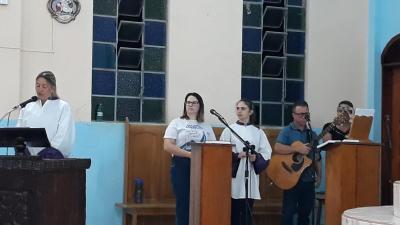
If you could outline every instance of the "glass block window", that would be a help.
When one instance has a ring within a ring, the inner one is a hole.
[[[127,116],[131,122],[142,122],[165,123],[165,98],[166,72],[165,67],[167,14],[167,0],[95,0],[93,9],[94,13],[93,24],[92,103],[92,120],[96,120],[97,105],[101,104],[103,109],[103,120],[110,121],[124,121]]]
[[[291,122],[291,108],[294,102],[298,100],[304,100],[304,72],[305,50],[305,4],[306,0],[243,0],[243,7],[242,83],[242,88],[241,93],[242,97],[251,100],[255,103],[258,123],[263,126],[285,126]]]

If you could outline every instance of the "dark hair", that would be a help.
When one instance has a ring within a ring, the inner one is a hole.
[[[350,106],[352,108],[354,108],[353,104],[351,104],[353,103],[347,100],[342,100],[344,101],[339,102],[338,107],[343,104]]]
[[[196,119],[199,122],[204,122],[204,103],[202,98],[198,93],[192,92],[190,93],[188,93],[185,97],[184,105],[183,109],[183,113],[181,117],[179,118],[186,119],[190,119],[188,115],[187,116],[186,106],[186,102],[189,96],[193,96],[194,97],[198,100],[199,104],[199,110]]]
[[[254,105],[250,100],[244,99],[240,99],[236,104],[236,105],[241,102],[243,102],[247,107],[248,105],[249,110],[251,110],[254,112],[250,115],[249,122],[250,124],[255,125],[256,125],[257,121],[255,109]]]
[[[39,73],[36,78],[36,82],[39,78],[42,78],[46,80],[52,87],[53,91],[51,94],[50,98],[53,99],[57,99],[59,98],[57,94],[56,79],[54,74],[50,71],[44,71],[40,73]]]
[[[297,106],[301,107],[305,107],[309,108],[308,103],[306,101],[302,100],[301,101],[297,101],[293,104],[292,108],[292,112],[295,112],[295,110]]]

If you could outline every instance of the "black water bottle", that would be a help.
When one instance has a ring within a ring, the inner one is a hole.
[[[135,179],[135,184],[134,201],[136,203],[143,203],[144,197],[143,189],[144,181],[142,179],[138,178]]]

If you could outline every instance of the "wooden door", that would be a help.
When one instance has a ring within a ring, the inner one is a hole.
[[[381,173],[382,181],[382,204],[393,204],[392,187],[393,181],[400,180],[400,100],[400,67],[389,69],[384,73],[382,89],[383,96],[382,105],[382,143],[384,147],[382,153],[382,175]]]

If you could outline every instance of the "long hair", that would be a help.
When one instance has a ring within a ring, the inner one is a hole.
[[[236,104],[236,105],[241,102],[243,102],[247,107],[248,105],[249,110],[254,112],[250,115],[249,122],[249,123],[253,125],[257,125],[257,121],[255,108],[253,103],[250,100],[246,99],[240,99]]]
[[[185,99],[183,107],[183,113],[181,117],[179,118],[186,119],[190,119],[188,115],[187,116],[186,106],[186,102],[189,96],[193,96],[194,97],[198,100],[199,104],[199,110],[197,114],[196,119],[199,122],[204,122],[204,103],[202,98],[198,93],[192,92],[190,93],[188,93],[185,97]]]
[[[52,88],[53,92],[51,94],[50,99],[58,99],[59,97],[57,93],[56,79],[54,74],[50,71],[44,71],[40,73],[39,73],[36,78],[36,82],[39,78],[42,78],[46,80],[50,85]]]

